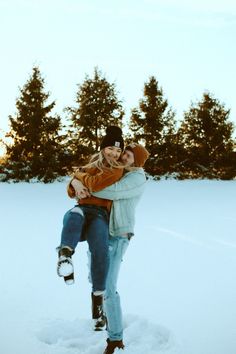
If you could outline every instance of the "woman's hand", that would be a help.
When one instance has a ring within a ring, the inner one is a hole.
[[[75,191],[75,197],[79,199],[90,197],[90,194],[88,190],[82,183],[82,182],[76,179],[73,179],[71,183],[71,184]]]

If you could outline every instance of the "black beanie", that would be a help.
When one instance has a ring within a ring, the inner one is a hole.
[[[106,130],[106,134],[104,138],[103,138],[100,146],[100,150],[104,149],[106,147],[110,146],[114,146],[123,150],[124,146],[124,141],[122,135],[122,131],[119,127],[115,126],[109,126]]]

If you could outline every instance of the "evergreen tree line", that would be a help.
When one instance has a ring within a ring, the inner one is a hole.
[[[0,161],[0,171],[1,181],[30,181],[34,179],[47,183],[71,173],[74,167],[83,165],[88,160],[89,156],[97,151],[101,139],[107,126],[112,125],[123,126],[124,109],[118,97],[115,83],[109,83],[103,74],[95,67],[92,79],[87,74],[83,82],[79,84],[74,107],[65,107],[65,111],[67,124],[62,125],[62,118],[56,114],[51,114],[55,106],[55,101],[47,104],[50,94],[45,92],[44,85],[44,80],[38,67],[34,67],[29,79],[20,91],[20,95],[16,102],[16,115],[9,116],[10,130],[6,135],[6,139],[2,139],[1,144],[5,145],[6,154]],[[194,103],[184,113],[182,121],[177,125],[175,113],[164,96],[163,91],[156,78],[152,75],[144,85],[143,96],[136,107],[132,109],[129,121],[129,132],[126,136],[126,143],[133,141],[143,144],[150,151],[150,157],[146,164],[145,168],[148,173],[156,178],[172,176],[179,179],[192,178],[204,178],[233,179],[236,175],[236,157],[234,133],[234,125],[229,119],[230,110],[209,92],[204,92],[201,101]]]

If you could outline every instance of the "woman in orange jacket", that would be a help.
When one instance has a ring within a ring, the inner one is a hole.
[[[109,232],[109,214],[111,207],[112,201],[88,195],[86,198],[79,200],[75,206],[65,213],[63,220],[63,225],[60,246],[57,248],[59,257],[57,265],[57,272],[60,277],[63,277],[67,284],[72,284],[74,281],[74,271],[72,259],[77,244],[85,239],[87,240],[91,257],[91,274],[93,287],[92,292],[92,299],[95,295],[99,299],[104,291],[109,264],[108,248]],[[76,184],[79,180],[91,191],[96,192],[116,182],[122,177],[124,170],[119,160],[122,151],[124,147],[124,143],[121,128],[112,126],[107,128],[106,135],[103,139],[100,148],[100,152],[93,156],[88,164],[82,168],[78,169],[68,187],[68,193],[71,198],[76,197]],[[98,314],[93,313],[93,318],[97,318]],[[99,306],[96,306],[97,311]]]

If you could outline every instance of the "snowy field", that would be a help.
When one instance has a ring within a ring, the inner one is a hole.
[[[236,194],[236,181],[170,181],[148,182],[147,187],[136,213],[136,234],[129,247],[125,256],[120,275],[119,286],[124,314],[124,341],[126,345],[125,354],[236,354],[236,212],[235,208]],[[1,247],[0,267],[1,271],[0,334],[0,354],[102,354],[105,344],[106,332],[95,332],[91,331],[90,288],[87,278],[87,244],[80,244],[74,257],[76,273],[76,283],[68,287],[56,274],[57,255],[55,249],[59,242],[63,213],[75,204],[65,193],[66,182],[47,184],[14,184],[0,183]]]

